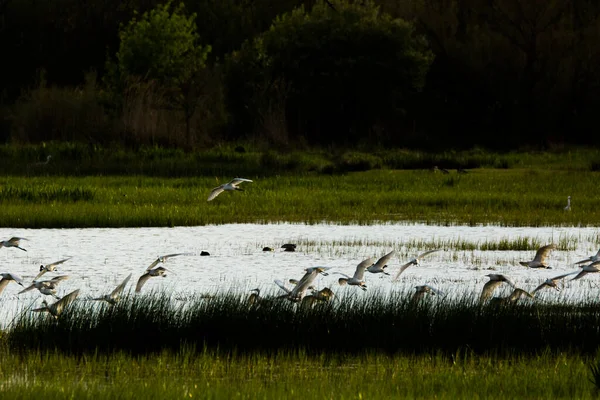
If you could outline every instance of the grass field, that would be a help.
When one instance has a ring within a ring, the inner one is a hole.
[[[456,354],[451,357],[439,355],[415,356],[388,356],[370,353],[354,356],[311,356],[301,353],[280,353],[276,355],[225,355],[208,351],[189,349],[175,353],[165,352],[134,357],[121,353],[108,355],[94,354],[83,357],[72,357],[53,352],[30,352],[24,355],[0,351],[0,396],[4,399],[23,399],[37,397],[48,399],[96,399],[100,398],[123,399],[174,399],[178,398],[223,399],[366,399],[411,398],[467,399],[480,398],[500,399],[513,398],[584,399],[597,397],[596,389],[590,380],[589,360],[578,356],[555,355],[546,353],[533,357],[520,357],[500,358],[492,356],[474,357],[467,353]]]
[[[388,221],[409,221],[433,224],[473,224],[488,223],[509,226],[594,226],[600,224],[600,197],[586,194],[595,192],[600,172],[582,171],[562,171],[535,169],[475,169],[466,174],[440,174],[425,170],[378,170],[348,173],[334,176],[324,175],[277,176],[271,177],[245,176],[255,182],[243,184],[244,192],[224,193],[211,202],[206,201],[211,189],[233,177],[200,177],[176,178],[95,176],[83,177],[0,177],[1,226],[27,228],[173,226],[192,226],[209,224],[286,221],[312,223],[324,222],[370,224]],[[572,210],[568,213],[563,210],[568,195],[572,195]]]

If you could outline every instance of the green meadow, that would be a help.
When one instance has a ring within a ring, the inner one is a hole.
[[[212,188],[229,180],[234,176],[165,178],[140,176],[46,176],[26,177],[10,176],[0,177],[1,226],[20,228],[179,226],[232,223],[302,222],[306,223],[373,224],[390,221],[404,221],[446,225],[488,223],[509,226],[592,226],[600,224],[599,198],[593,194],[600,179],[600,172],[533,169],[497,169],[477,168],[463,174],[441,174],[426,170],[397,170],[385,169],[346,173],[337,175],[310,174],[270,176],[244,175],[253,183],[242,183],[243,192],[224,192],[211,202],[206,201]],[[567,213],[563,210],[568,195],[572,195],[572,211]]]

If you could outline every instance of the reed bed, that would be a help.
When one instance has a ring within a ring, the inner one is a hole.
[[[114,307],[82,301],[76,303],[57,319],[25,311],[6,331],[5,340],[11,351],[50,350],[57,349],[69,354],[122,351],[134,354],[142,354],[169,349],[176,351],[186,346],[234,351],[239,354],[288,352],[301,351],[315,355],[328,353],[353,355],[372,352],[391,355],[446,354],[468,351],[481,355],[490,354],[506,356],[517,354],[535,355],[551,349],[554,353],[567,352],[592,356],[598,349],[600,318],[599,304],[596,299],[573,304],[549,304],[542,301],[518,303],[506,306],[480,305],[472,295],[448,296],[431,296],[418,303],[410,302],[411,293],[371,293],[366,296],[344,296],[331,302],[318,304],[313,308],[301,307],[286,300],[267,300],[256,305],[249,305],[241,294],[223,293],[209,298],[196,296],[182,302],[159,293],[125,299]]]
[[[482,169],[449,178],[429,171],[411,171],[385,170],[351,173],[339,176],[315,175],[281,176],[277,177],[245,176],[255,181],[244,186],[245,192],[222,194],[210,203],[206,201],[210,189],[234,177],[156,178],[139,176],[127,177],[8,177],[0,178],[0,203],[2,207],[0,226],[31,228],[171,226],[187,226],[229,223],[263,223],[283,221],[308,223],[365,224],[406,221],[440,225],[476,224],[495,224],[503,226],[592,226],[600,224],[600,210],[597,197],[577,193],[594,193],[600,172],[581,172],[533,170],[508,170]],[[564,211],[567,195],[571,195],[573,203],[571,212]]]

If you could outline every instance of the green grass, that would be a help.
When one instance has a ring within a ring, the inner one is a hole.
[[[541,299],[531,302],[524,301],[511,306],[479,305],[477,295],[464,294],[454,298],[431,296],[416,304],[410,302],[413,293],[373,291],[360,296],[349,295],[313,308],[304,308],[285,300],[275,300],[255,306],[246,305],[244,295],[221,293],[210,299],[193,297],[182,303],[175,301],[165,294],[153,293],[124,300],[115,307],[106,307],[93,302],[81,301],[72,305],[58,320],[26,310],[6,331],[5,340],[12,350],[61,350],[67,353],[79,354],[120,351],[141,354],[169,349],[177,352],[182,346],[205,347],[243,354],[302,350],[310,354],[356,354],[372,352],[387,354],[451,354],[465,350],[481,355],[534,355],[549,349],[558,352],[592,355],[598,350],[600,315],[598,300],[590,300],[577,304],[547,304]]]
[[[2,350],[0,354],[0,396],[4,399],[22,399],[40,397],[47,399],[87,399],[108,398],[131,399],[173,399],[177,398],[226,399],[338,399],[415,398],[465,399],[480,398],[500,399],[513,398],[595,398],[596,394],[586,358],[546,353],[533,357],[520,357],[500,358],[492,356],[474,357],[467,352],[452,355],[402,356],[390,356],[369,353],[353,356],[310,356],[302,352],[242,355],[190,349],[135,357],[121,353],[108,355],[93,354],[82,357],[75,357],[53,352],[28,352],[20,354]]]
[[[307,174],[274,176],[244,176],[255,181],[243,184],[244,192],[222,194],[211,202],[205,201],[212,187],[229,180],[234,176],[177,178],[96,176],[84,177],[0,177],[0,203],[2,211],[0,226],[29,228],[90,227],[185,226],[230,223],[262,223],[283,221],[311,223],[372,224],[387,221],[407,221],[446,225],[461,224],[496,224],[506,226],[600,226],[600,199],[587,193],[595,193],[600,172],[532,169],[476,169],[467,174],[444,175],[422,170],[377,170],[332,176]],[[573,204],[571,213],[563,210],[567,195],[571,195]]]

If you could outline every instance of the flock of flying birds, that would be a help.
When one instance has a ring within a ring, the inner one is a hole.
[[[304,306],[332,300],[334,296],[333,290],[327,287],[318,291],[313,284],[318,275],[337,274],[343,276],[338,279],[339,285],[355,286],[366,292],[367,288],[365,277],[366,273],[389,275],[388,265],[396,253],[394,249],[380,258],[370,257],[357,264],[354,274],[350,276],[340,272],[326,272],[334,267],[319,266],[307,268],[300,280],[292,279],[287,280],[293,286],[288,288],[282,280],[273,281],[284,293],[270,298],[260,297],[260,289],[253,289],[247,300],[249,304],[256,304],[277,299],[286,299]],[[485,275],[490,279],[484,285],[478,301],[483,303],[488,302],[504,304],[514,303],[521,297],[534,298],[537,292],[545,288],[560,290],[559,282],[570,276],[575,275],[571,280],[579,279],[587,274],[600,272],[600,249],[596,254],[574,263],[580,267],[574,271],[549,278],[530,292],[522,288],[518,288],[506,275],[495,273]],[[77,289],[62,297],[57,296],[57,285],[70,277],[66,275],[59,275],[47,280],[39,280],[47,272],[58,272],[57,267],[70,259],[70,257],[40,267],[39,272],[27,286],[21,277],[9,272],[0,274],[0,294],[11,281],[24,287],[18,294],[25,293],[36,289],[43,295],[53,297],[56,301],[50,304],[44,299],[42,307],[31,310],[35,312],[47,312],[57,319],[64,309],[78,297],[80,291]],[[195,253],[175,253],[157,257],[138,279],[135,289],[136,294],[140,292],[147,281],[153,277],[166,277],[166,272],[173,272],[158,264],[165,263],[170,257],[196,255]],[[524,267],[538,269],[550,269],[547,260],[549,253],[557,247],[553,243],[538,249],[532,260],[518,262]],[[104,301],[112,306],[117,303],[133,274],[129,274],[112,292],[89,300]],[[420,265],[421,259],[442,249],[433,249],[425,252],[403,264],[395,272],[392,281],[396,281],[407,268]],[[440,295],[441,291],[428,285],[417,285],[410,302],[417,302],[426,295]],[[14,237],[8,240],[0,241],[0,247],[14,248],[27,251],[19,245],[26,238]],[[503,284],[507,284],[514,289],[508,297],[493,297],[495,290]],[[296,245],[289,243],[280,247],[285,251],[296,251]],[[269,247],[265,247],[262,251],[274,251]],[[200,255],[210,255],[203,251]]]

